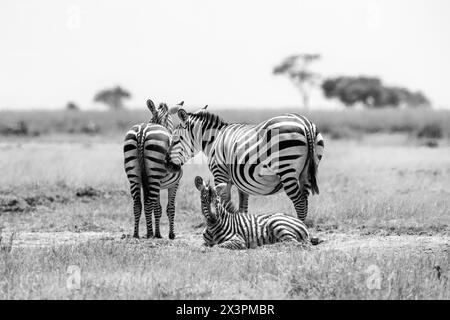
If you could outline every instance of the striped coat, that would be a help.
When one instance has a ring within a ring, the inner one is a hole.
[[[169,219],[169,238],[173,240],[175,236],[174,227],[175,205],[175,199],[179,181],[182,175],[182,171],[173,173],[167,171],[165,165],[165,158],[170,142],[173,125],[170,113],[167,105],[162,102],[157,109],[151,100],[147,100],[147,105],[152,114],[152,118],[148,123],[144,123],[133,126],[126,134],[124,145],[124,161],[125,171],[130,184],[130,189],[133,200],[134,224],[134,230],[133,237],[139,238],[139,223],[142,210],[141,192],[143,197],[145,215],[147,226],[147,238],[154,237],[160,238],[160,219],[162,214],[162,210],[160,202],[160,189],[168,189],[168,203],[166,211]],[[154,214],[155,222],[155,231],[153,234],[152,213]]]
[[[297,218],[281,213],[258,215],[254,215],[241,213],[235,208],[231,202],[226,202],[221,199],[219,190],[224,184],[214,187],[204,184],[202,177],[195,177],[195,183],[196,187],[200,192],[202,213],[206,221],[206,229],[203,234],[204,241],[207,246],[212,246],[217,245],[220,247],[230,249],[242,249],[253,248],[267,244],[286,241],[296,241],[300,242],[309,240],[309,234],[307,228],[302,221]],[[214,210],[210,209],[214,206]]]
[[[308,197],[311,191],[314,195],[319,193],[317,178],[318,166],[323,154],[324,146],[323,138],[314,124],[304,117],[296,114],[286,114],[271,118],[256,125],[236,124],[229,124],[216,115],[210,113],[203,109],[194,113],[188,113],[183,109],[178,109],[178,115],[182,123],[173,131],[173,139],[169,151],[167,162],[170,170],[176,171],[188,160],[200,152],[204,153],[208,159],[208,166],[214,177],[215,185],[231,180],[238,190],[239,194],[239,211],[248,212],[248,195],[270,195],[284,190],[293,203],[299,220],[305,221],[308,210]]]

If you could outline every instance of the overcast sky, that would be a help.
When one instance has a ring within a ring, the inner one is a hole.
[[[97,90],[118,84],[129,90],[133,96],[127,105],[144,107],[146,98],[173,103],[183,100],[189,105],[269,107],[301,105],[300,95],[286,78],[272,76],[272,68],[285,57],[294,53],[315,52],[322,54],[323,58],[315,67],[326,76],[363,74],[379,76],[388,84],[423,90],[437,107],[450,107],[450,93],[448,77],[450,73],[450,0],[393,0],[389,1],[329,0],[294,1],[230,0],[222,1],[200,0],[122,1],[0,0],[0,109],[25,108],[62,108],[70,99],[85,109],[100,107],[91,101]],[[311,101],[312,105],[329,105],[317,90]]]

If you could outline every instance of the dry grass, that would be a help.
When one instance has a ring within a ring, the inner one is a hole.
[[[436,247],[430,251],[417,240],[399,250],[358,246],[344,250],[339,247],[317,247],[306,249],[297,246],[279,245],[241,252],[233,252],[217,249],[207,250],[190,242],[167,240],[167,219],[163,216],[162,234],[166,239],[159,241],[137,241],[119,240],[120,233],[131,233],[133,219],[127,181],[123,171],[120,141],[82,138],[82,142],[61,143],[61,138],[47,138],[18,143],[11,141],[0,145],[0,226],[5,229],[1,247],[8,248],[9,233],[72,231],[82,234],[87,231],[111,232],[118,237],[93,240],[83,243],[39,247],[15,246],[0,252],[0,299],[41,298],[178,298],[200,299],[205,298],[275,298],[279,299],[326,298],[449,299],[449,283],[450,269],[448,247]],[[403,136],[378,136],[357,141],[331,140],[326,136],[326,153],[320,168],[320,195],[311,198],[308,225],[326,238],[340,233],[353,234],[364,243],[365,239],[383,239],[392,234],[448,237],[450,222],[450,147],[444,144],[439,148],[426,148]],[[176,231],[178,235],[190,235],[194,240],[201,237],[201,219],[198,193],[193,186],[194,175],[206,177],[210,174],[204,165],[192,164],[186,167],[177,200]],[[294,209],[284,193],[268,197],[251,197],[250,208],[252,212],[283,211],[294,215]],[[67,289],[68,269],[72,264],[81,268],[81,285],[79,290]],[[380,289],[369,289],[367,282],[371,275],[371,264],[382,270]]]
[[[436,267],[449,268],[449,255],[415,255],[404,252],[400,254],[386,253],[373,253],[355,250],[345,254],[339,251],[305,251],[293,246],[273,246],[242,252],[233,252],[215,249],[205,251],[199,248],[170,246],[150,247],[144,242],[137,244],[109,241],[98,241],[77,245],[35,249],[26,248],[13,250],[11,254],[2,254],[0,261],[0,299],[196,299],[356,299],[360,298],[377,299],[449,299],[449,273],[438,274]],[[68,289],[67,283],[68,279],[67,270],[70,265],[75,265],[81,269],[81,280],[79,289]],[[380,270],[380,287],[370,285],[371,278],[378,273],[374,267]]]
[[[433,148],[419,147],[405,138],[381,137],[365,141],[329,141],[326,146],[326,153],[319,169],[321,195],[310,198],[309,225],[330,229],[364,228],[368,231],[384,230],[403,233],[416,232],[448,231],[450,221],[449,208],[450,181],[446,178],[450,175],[450,147]],[[1,185],[3,205],[8,201],[19,208],[19,212],[31,212],[27,214],[3,214],[2,219],[21,229],[29,229],[36,223],[35,230],[66,230],[70,224],[79,226],[84,222],[98,225],[100,229],[111,225],[120,226],[124,231],[130,228],[130,200],[127,181],[123,171],[121,143],[85,143],[35,143],[3,146],[0,159]],[[193,185],[194,176],[199,175],[208,178],[210,174],[205,164],[187,164],[177,199],[177,220],[198,221],[199,200],[197,192]],[[284,193],[272,196],[250,198],[250,210],[255,213],[279,210],[294,214],[294,209]],[[98,189],[98,195],[81,197],[76,195],[78,189],[87,187]],[[22,224],[23,219],[30,219],[33,223]],[[164,191],[163,202],[167,198]],[[93,216],[97,222],[92,222]]]

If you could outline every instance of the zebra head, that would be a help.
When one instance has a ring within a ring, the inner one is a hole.
[[[202,213],[205,218],[207,222],[216,222],[217,218],[216,212],[212,210],[213,206],[215,209],[215,203],[219,200],[215,188],[210,186],[209,180],[206,184],[200,176],[196,176],[194,182],[196,187],[200,192],[201,203],[201,207]]]
[[[185,102],[180,102],[177,106],[170,109],[166,103],[160,103],[158,108],[156,108],[152,100],[148,99],[147,102],[147,106],[151,113],[153,117],[148,122],[161,125],[168,129],[171,134],[173,130],[173,123],[172,114],[176,112],[183,104]]]
[[[180,123],[173,132],[171,144],[168,150],[166,160],[168,171],[179,171],[184,163],[201,151],[200,145],[196,136],[201,134],[201,127],[199,127],[199,123],[193,121],[191,114],[187,113],[182,107],[177,112]]]
[[[177,113],[180,123],[173,132],[171,145],[169,147],[166,159],[167,167],[169,171],[178,171],[184,163],[185,163],[200,152],[205,152],[212,143],[218,131],[227,125],[220,117],[206,111],[207,105],[205,107],[193,113],[189,113],[182,108],[178,109]]]

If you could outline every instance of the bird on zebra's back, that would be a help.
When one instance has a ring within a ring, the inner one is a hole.
[[[168,189],[168,202],[166,210],[169,221],[169,238],[174,240],[175,236],[174,227],[175,205],[175,199],[180,179],[182,175],[182,171],[176,172],[168,172],[165,165],[165,157],[170,143],[171,135],[173,128],[173,122],[171,114],[184,104],[180,102],[176,107],[169,110],[167,104],[161,103],[157,109],[155,105],[150,99],[147,102],[147,106],[151,112],[152,117],[148,122],[134,125],[126,134],[123,150],[125,171],[130,184],[130,189],[133,200],[134,224],[134,230],[133,237],[139,238],[139,223],[142,210],[142,196],[143,200],[147,231],[147,238],[155,237],[161,239],[160,228],[160,219],[162,214],[162,210],[160,202],[160,190],[164,189]],[[153,234],[152,213],[154,214],[155,222],[155,231]]]
[[[284,191],[293,203],[299,220],[305,221],[308,211],[308,198],[310,193],[319,194],[318,179],[318,167],[324,151],[324,141],[316,125],[303,116],[291,113],[277,116],[257,124],[253,125],[234,123],[227,123],[218,116],[203,109],[193,113],[189,113],[182,108],[176,112],[181,122],[174,130],[173,137],[166,160],[168,169],[175,172],[181,168],[183,164],[198,153],[203,152],[208,159],[208,166],[214,178],[214,184],[227,183],[230,179],[239,191],[239,211],[248,212],[248,195],[269,195]]]
[[[306,243],[309,239],[309,234],[306,226],[300,219],[282,213],[278,213],[257,215],[242,213],[233,205],[231,201],[225,201],[230,191],[231,183],[221,183],[216,186],[212,186],[204,182],[202,178],[198,176],[195,179],[195,187],[200,191],[201,205],[202,213],[206,222],[206,228],[203,234],[205,245],[210,246],[218,245],[218,247],[230,249],[244,249],[253,248],[267,244],[273,244],[279,242],[295,242]]]

